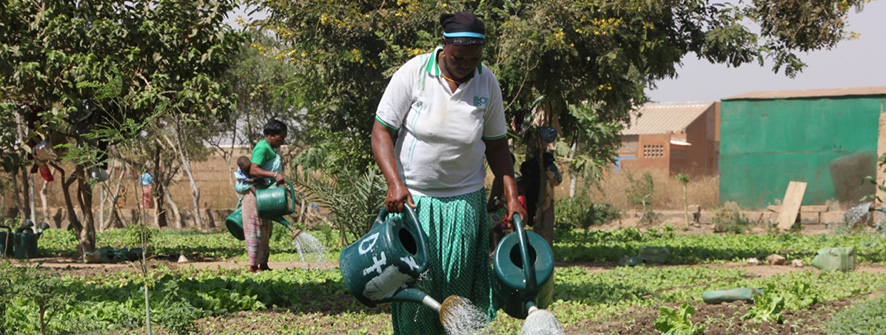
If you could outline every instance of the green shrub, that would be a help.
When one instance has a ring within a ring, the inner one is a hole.
[[[556,221],[555,228],[559,230],[584,229],[586,230],[592,226],[606,224],[621,217],[621,211],[610,204],[600,203],[592,203],[588,197],[584,196],[576,196],[571,198],[565,197],[556,199],[555,213]]]
[[[731,204],[727,204],[724,206],[716,209],[712,221],[714,225],[714,232],[721,233],[726,233],[743,234],[749,230],[750,230],[751,223],[748,218],[741,214],[740,209],[737,205]]]
[[[589,198],[585,196],[576,196],[574,197],[560,197],[555,199],[555,217],[556,219],[555,228],[559,230],[569,230],[581,227],[581,222],[583,218],[585,210],[592,204]]]

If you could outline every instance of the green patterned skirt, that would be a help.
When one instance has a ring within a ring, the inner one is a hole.
[[[417,282],[417,287],[441,303],[450,295],[458,295],[469,299],[481,311],[486,312],[488,322],[495,318],[496,314],[492,301],[491,277],[492,273],[488,253],[489,241],[485,207],[485,189],[454,197],[438,198],[419,196],[412,196],[417,207],[416,214],[428,238],[429,250],[429,264],[427,273]],[[393,303],[392,308],[394,334],[446,334],[445,330],[440,323],[437,311],[415,303]]]

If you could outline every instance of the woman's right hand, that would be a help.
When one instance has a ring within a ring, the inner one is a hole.
[[[285,179],[283,175],[279,173],[275,173],[274,179],[277,184],[281,184],[285,182]]]
[[[411,194],[402,182],[389,187],[388,190],[385,201],[385,208],[388,213],[399,213],[405,211],[404,202],[414,209],[416,206],[413,201]]]

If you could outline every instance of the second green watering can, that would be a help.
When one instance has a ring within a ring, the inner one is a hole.
[[[495,248],[493,259],[495,281],[493,289],[495,298],[504,311],[510,316],[524,320],[532,307],[543,309],[550,305],[552,301],[553,285],[553,266],[554,262],[552,249],[541,236],[533,232],[525,232],[521,216],[514,214],[514,225],[515,231],[505,236]]]
[[[291,182],[287,182],[289,188],[279,187],[273,187],[255,190],[256,205],[259,216],[265,219],[273,219],[291,214],[295,211],[296,203],[295,190]]]

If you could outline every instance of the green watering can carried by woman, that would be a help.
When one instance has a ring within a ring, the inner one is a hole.
[[[447,297],[442,304],[424,292],[412,286],[427,269],[428,261],[426,237],[412,208],[405,205],[407,216],[391,216],[383,209],[368,233],[357,241],[343,249],[340,255],[339,264],[343,279],[348,289],[358,301],[370,307],[374,307],[380,304],[395,302],[409,302],[422,304],[438,312],[442,324],[448,328],[445,316],[471,302],[465,298],[454,295]]]
[[[260,217],[278,222],[292,230],[290,223],[283,216],[294,213],[296,205],[296,201],[295,190],[291,182],[287,182],[289,188],[283,187],[271,187],[263,189],[259,189],[255,191],[256,201],[256,206]],[[239,201],[237,209],[225,219],[225,223],[230,233],[236,238],[240,240],[244,240],[242,217]]]

